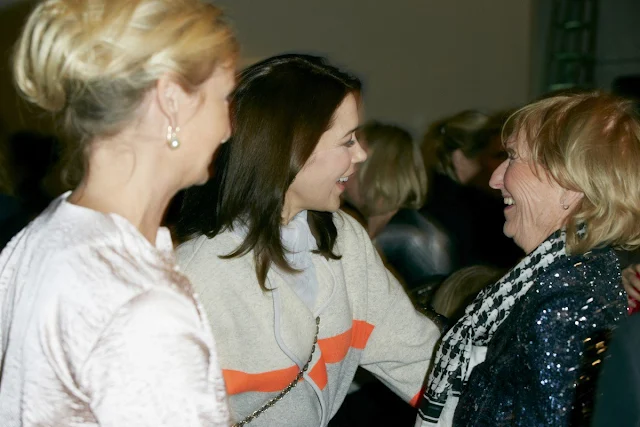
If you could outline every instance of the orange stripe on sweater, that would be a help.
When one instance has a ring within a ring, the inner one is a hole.
[[[326,363],[337,363],[343,360],[348,352],[349,348],[364,349],[375,326],[360,320],[354,320],[352,324],[352,328],[341,334],[328,338],[317,340]]]
[[[309,373],[312,380],[317,384],[320,389],[324,389],[329,381],[326,369],[326,363],[338,363],[344,360],[350,348],[364,349],[374,328],[372,324],[359,320],[354,320],[350,329],[341,334],[329,338],[319,339],[318,344],[322,354]],[[297,365],[288,368],[252,374],[240,371],[223,369],[223,374],[227,389],[227,394],[232,395],[251,391],[264,392],[274,392],[283,390],[295,377],[299,371]]]
[[[424,391],[424,389],[422,389],[410,400],[409,404],[413,407],[417,407],[420,401],[422,395]]]
[[[328,376],[325,361],[322,355],[311,370],[309,375],[315,384],[323,391],[328,382]]]
[[[240,371],[223,369],[222,371],[227,389],[227,393],[231,395],[252,391],[263,392],[274,392],[281,391],[295,378],[299,371],[298,366],[295,365],[288,368],[252,374]]]
[[[352,328],[353,328],[354,332],[352,341],[351,346],[357,349],[363,349],[365,348],[369,338],[375,327],[374,325],[360,320],[354,320]]]
[[[344,359],[351,345],[353,333],[353,329],[350,329],[343,333],[329,338],[319,339],[318,344],[322,353],[322,357],[326,363],[337,363]]]

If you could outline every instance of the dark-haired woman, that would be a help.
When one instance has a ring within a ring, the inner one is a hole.
[[[264,60],[243,72],[231,101],[233,141],[221,150],[211,183],[186,193],[180,230],[193,238],[178,249],[179,262],[196,287],[213,327],[233,416],[238,426],[250,422],[252,426],[326,426],[343,401],[358,366],[366,368],[407,401],[415,403],[439,332],[434,323],[416,311],[402,288],[383,265],[365,230],[352,218],[338,211],[345,183],[366,156],[357,142],[359,80],[312,56],[286,55]]]

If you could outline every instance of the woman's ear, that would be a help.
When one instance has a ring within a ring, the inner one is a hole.
[[[584,196],[584,193],[571,190],[563,189],[561,196],[560,203],[564,210],[568,210],[576,206]]]
[[[175,127],[179,126],[179,119],[178,115],[179,111],[180,98],[183,93],[182,88],[172,79],[167,74],[158,79],[156,86],[156,101],[160,109],[167,119],[170,125],[175,128]]]

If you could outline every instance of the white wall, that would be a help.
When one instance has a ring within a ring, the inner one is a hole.
[[[365,81],[365,109],[367,117],[398,122],[420,133],[431,120],[466,108],[499,109],[525,102],[529,94],[530,42],[531,0],[398,0],[390,1],[368,0],[217,0],[235,22],[246,63],[282,52],[300,51],[328,55],[333,62],[350,69]],[[4,99],[0,105],[0,114],[11,128],[25,121],[16,116],[15,102]],[[10,17],[14,32],[18,32],[15,13],[7,14],[13,7],[1,8],[23,0],[0,0],[0,16]],[[7,74],[0,69],[0,92],[12,91]],[[5,32],[3,47],[6,51],[10,34]]]
[[[389,1],[367,0],[273,0],[265,1],[243,0],[217,0],[234,21],[247,62],[284,52],[297,51],[326,54],[334,62],[351,70],[365,80],[366,117],[394,121],[420,133],[433,119],[468,108],[501,109],[525,102],[529,94],[531,0],[401,0]]]
[[[25,0],[0,0],[0,9],[3,9],[1,8],[6,7],[18,2],[22,2]]]

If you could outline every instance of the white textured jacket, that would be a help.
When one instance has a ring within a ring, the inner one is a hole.
[[[187,278],[176,270],[169,230],[159,229],[155,248],[125,219],[116,215],[107,215],[68,203],[66,194],[53,202],[50,207],[9,243],[0,256],[0,367],[0,426],[147,427],[228,426],[229,415],[223,382],[209,325],[199,309]]]

